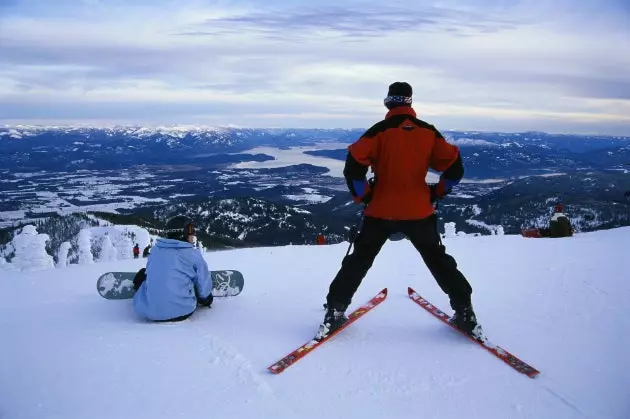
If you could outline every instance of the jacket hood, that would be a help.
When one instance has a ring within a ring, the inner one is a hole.
[[[193,248],[193,245],[187,242],[182,241],[173,239],[158,238],[155,246],[161,248]]]

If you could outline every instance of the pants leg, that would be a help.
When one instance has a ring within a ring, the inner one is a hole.
[[[158,320],[155,322],[177,322],[182,321],[190,317],[194,312],[194,311],[190,313],[185,315],[169,319],[163,320]]]
[[[383,220],[370,217],[365,217],[361,229],[354,242],[354,250],[343,259],[341,268],[330,285],[327,297],[327,302],[328,306],[341,305],[345,307],[349,306],[353,297],[365,276],[371,267],[375,258],[388,238],[389,232],[389,225],[387,220]]]
[[[146,268],[141,268],[137,273],[134,278],[133,282],[133,286],[135,291],[138,291],[141,285],[146,279]]]
[[[437,216],[433,215],[423,220],[406,221],[401,224],[401,228],[416,249],[420,254],[427,267],[442,290],[449,296],[451,305],[454,309],[454,305],[466,305],[470,303],[471,299],[472,288],[463,274],[458,270],[456,261],[452,256],[448,255],[437,230],[436,217]]]

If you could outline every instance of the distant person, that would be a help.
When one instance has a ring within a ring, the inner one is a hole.
[[[150,244],[146,246],[143,251],[143,258],[147,258],[149,256],[152,245]]]
[[[165,232],[168,238],[158,238],[155,245],[148,258],[147,266],[138,272],[134,281],[135,294],[133,298],[133,307],[136,314],[149,320],[158,321],[179,321],[188,318],[196,309],[198,305],[206,307],[210,307],[213,301],[211,278],[207,264],[202,255],[195,247],[196,235],[194,224],[183,216],[177,216],[168,221]]]
[[[563,204],[559,203],[555,206],[554,212],[550,220],[549,228],[541,231],[541,236],[554,238],[571,237],[574,232],[573,228],[569,219],[564,213],[564,209]]]
[[[136,243],[136,244],[133,248],[133,255],[136,260],[139,256],[139,254],[140,252],[138,243]]]
[[[478,338],[482,338],[482,330],[478,324],[471,302],[472,289],[466,278],[458,269],[455,259],[446,253],[437,229],[437,222],[433,202],[444,198],[461,179],[464,172],[463,164],[457,147],[448,143],[434,126],[417,118],[412,105],[412,88],[407,82],[396,82],[390,85],[384,103],[388,110],[384,120],[374,125],[349,147],[343,173],[354,202],[365,204],[363,223],[354,242],[354,251],[343,259],[341,268],[330,285],[326,301],[326,313],[314,339],[322,339],[343,325],[348,320],[345,313],[354,295],[384,244],[395,233],[403,233],[417,250],[440,287],[449,296],[451,306],[455,312],[450,322],[464,332]],[[429,168],[442,173],[438,183],[429,187],[425,181]],[[365,176],[371,166],[375,181],[372,186]]]
[[[553,238],[572,237],[574,230],[568,217],[564,212],[564,206],[559,202],[555,207],[549,223],[549,227],[545,228],[529,228],[522,230],[522,234],[524,237],[537,238],[547,237],[548,238]]]
[[[319,234],[318,236],[317,234],[316,241],[317,245],[324,245],[326,244],[326,240],[323,234]]]

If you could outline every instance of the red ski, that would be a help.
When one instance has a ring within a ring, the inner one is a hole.
[[[408,290],[409,297],[415,302],[430,313],[462,334],[483,347],[500,359],[509,365],[517,371],[526,375],[531,378],[535,378],[539,373],[539,371],[499,346],[492,343],[486,339],[482,340],[479,340],[465,333],[449,323],[449,316],[430,303],[409,287]]]
[[[321,340],[312,339],[287,355],[267,368],[271,372],[275,374],[279,374],[318,347],[335,336],[354,322],[381,303],[387,298],[387,288],[385,288],[369,301],[352,312],[348,316],[348,320],[344,325]]]

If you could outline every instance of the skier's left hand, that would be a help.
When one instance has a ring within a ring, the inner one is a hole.
[[[212,304],[213,300],[214,297],[213,297],[212,293],[210,293],[207,298],[197,298],[198,305],[199,305],[210,308]]]

